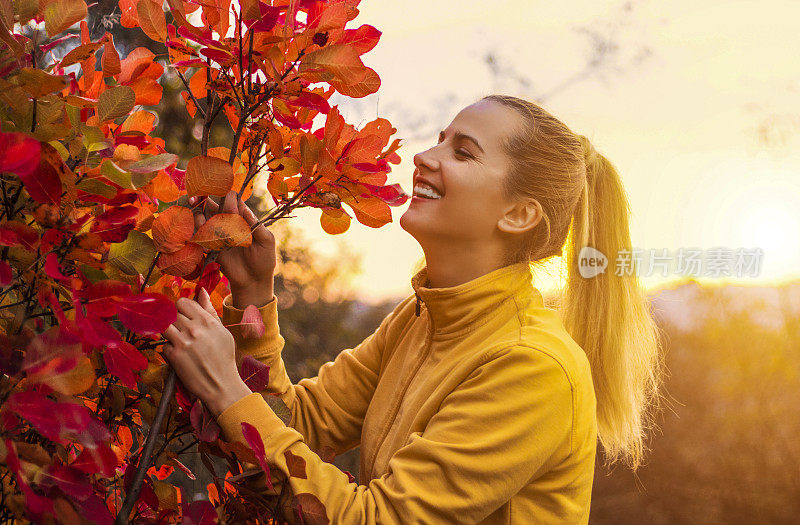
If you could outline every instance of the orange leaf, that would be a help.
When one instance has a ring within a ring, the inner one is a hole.
[[[381,200],[376,198],[362,198],[358,201],[353,200],[346,202],[353,210],[358,221],[367,226],[378,228],[392,221],[390,206]]]
[[[143,110],[137,110],[126,118],[121,127],[121,132],[138,131],[148,135],[152,131],[155,124],[156,116],[154,113]]]
[[[130,28],[138,27],[139,25],[137,10],[137,0],[119,0],[119,8],[121,12],[121,17],[120,22],[123,27]]]
[[[147,36],[153,40],[160,42],[164,42],[167,38],[167,32],[165,16],[161,6],[161,2],[154,3],[149,0],[140,0],[137,6],[137,13],[140,26]]]
[[[355,83],[350,84],[337,78],[332,80],[331,84],[337,91],[343,95],[355,98],[362,98],[370,94],[377,92],[381,84],[380,76],[371,68],[366,68],[366,74],[363,79]]]
[[[326,233],[334,235],[343,233],[349,229],[351,218],[345,211],[339,208],[335,208],[331,209],[323,209],[323,212],[320,218],[321,226]]]
[[[232,168],[227,162],[218,158],[207,156],[197,156],[190,160],[187,167],[185,183],[188,196],[206,195],[225,196],[231,189],[233,184],[234,176]]]
[[[101,60],[103,75],[106,77],[112,77],[119,74],[121,71],[121,64],[119,55],[113,43],[113,37],[112,37],[104,44],[104,52]]]
[[[204,255],[203,249],[198,245],[194,243],[187,243],[182,249],[174,253],[162,253],[158,260],[157,265],[162,273],[181,277],[190,274],[195,270],[202,260]]]
[[[200,69],[189,79],[189,87],[192,93],[198,100],[207,97],[207,90],[206,86],[207,76],[205,70]]]
[[[161,100],[163,89],[159,83],[151,78],[139,78],[130,84],[130,87],[134,89],[136,96],[135,101],[137,105],[157,105]]]
[[[320,68],[332,74],[350,85],[360,82],[367,76],[367,69],[362,62],[358,53],[354,48],[344,45],[331,45],[307,54],[304,58],[299,69],[302,72],[309,69],[315,69]]]
[[[190,117],[194,118],[196,114],[197,108],[192,99],[191,99],[186,91],[181,91],[180,94],[184,101],[186,109],[190,116]]]
[[[191,238],[194,233],[194,217],[192,211],[182,206],[173,206],[160,213],[153,223],[152,228],[152,235],[154,244],[157,250],[168,253],[173,253],[181,250],[184,246]]]
[[[250,228],[244,218],[237,214],[223,214],[214,215],[199,228],[191,240],[208,250],[219,250],[223,248],[237,246],[249,246],[252,242],[252,237]]]
[[[149,188],[152,188],[152,195],[159,200],[165,202],[172,202],[179,198],[182,194],[182,192],[177,186],[170,176],[168,175],[162,170],[156,176],[149,184]]]
[[[93,43],[79,45],[68,52],[60,62],[60,67],[65,68],[70,65],[81,62],[93,56],[102,44],[102,41]]]
[[[121,72],[118,81],[121,84],[127,84],[132,82],[141,76],[149,67],[154,62],[155,56],[153,52],[144,47],[138,47],[129,53],[125,59],[121,63]]]

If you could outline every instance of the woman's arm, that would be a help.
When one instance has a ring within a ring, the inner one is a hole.
[[[279,331],[277,305],[275,297],[259,309],[265,328],[264,336],[256,339],[247,339],[242,336],[241,321],[244,311],[231,305],[231,296],[224,300],[223,321],[233,335],[236,345],[238,363],[248,354],[269,367],[269,384],[262,394],[277,394],[291,410],[292,416],[290,423],[303,437],[306,444],[316,451],[328,446],[339,454],[357,445],[360,440],[363,420],[377,383],[388,326],[404,305],[405,301],[386,317],[375,331],[354,348],[343,350],[334,360],[322,366],[316,377],[304,379],[293,385],[287,374],[281,354],[285,342]]]
[[[219,415],[218,421],[229,439],[244,442],[242,423],[252,424],[258,431],[264,444],[267,461],[284,474],[301,506],[321,503],[326,518],[312,522],[357,524],[428,523],[476,523],[484,519],[516,494],[523,486],[566,458],[571,453],[574,410],[572,384],[559,363],[549,356],[530,348],[518,346],[498,353],[476,369],[444,401],[423,432],[413,432],[407,444],[392,456],[387,474],[364,485],[348,483],[348,477],[333,465],[324,462],[308,447],[299,433],[283,424],[259,395],[247,395]],[[531,517],[545,523],[550,519],[544,516]]]

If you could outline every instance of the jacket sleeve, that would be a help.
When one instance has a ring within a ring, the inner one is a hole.
[[[249,339],[243,337],[240,324],[244,311],[233,307],[230,294],[223,302],[223,322],[233,334],[236,344],[238,365],[247,354],[269,366],[269,384],[262,394],[277,394],[291,411],[290,426],[298,431],[308,446],[318,451],[323,447],[331,447],[337,455],[357,445],[360,439],[362,423],[377,382],[388,326],[405,301],[384,319],[378,329],[354,348],[342,351],[334,360],[322,366],[317,377],[301,380],[296,384],[292,384],[281,356],[285,341],[279,330],[276,298],[259,309],[265,328],[264,337]]]
[[[446,398],[423,432],[412,432],[406,444],[394,454],[384,475],[363,486],[348,482],[348,477],[333,465],[324,462],[310,450],[298,432],[285,426],[258,394],[246,396],[220,414],[218,421],[228,439],[244,442],[241,424],[247,422],[255,426],[264,442],[268,462],[276,466],[288,479],[292,492],[300,503],[321,501],[326,516],[318,523],[379,524],[408,523],[475,523],[481,521],[506,502],[526,484],[566,458],[570,453],[574,415],[572,382],[558,362],[548,355],[526,347],[516,346],[500,352],[479,366]],[[296,455],[304,460],[304,472],[297,472]],[[287,459],[292,461],[292,470],[287,465]]]

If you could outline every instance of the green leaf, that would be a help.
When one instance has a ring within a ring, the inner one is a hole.
[[[133,108],[135,103],[136,97],[134,90],[129,86],[118,86],[104,91],[98,98],[98,118],[103,122],[127,115]]]
[[[110,180],[124,188],[129,189],[134,189],[131,173],[122,169],[112,161],[107,159],[103,161],[101,168],[101,174]]]
[[[278,397],[274,395],[266,395],[262,397],[264,397],[267,403],[276,415],[288,426],[290,422],[291,418],[291,412],[287,405]]]
[[[178,161],[178,156],[174,154],[166,153],[156,155],[152,155],[129,165],[127,169],[132,172],[137,173],[146,173],[157,172]]]
[[[104,197],[110,199],[116,196],[117,190],[113,187],[105,183],[98,179],[94,178],[95,179],[83,179],[77,186],[77,188],[91,194],[103,196]]]
[[[132,230],[128,235],[127,239],[121,243],[112,244],[109,253],[109,257],[108,261],[122,272],[129,275],[146,275],[156,255],[156,251],[152,239],[147,235],[136,230]]]

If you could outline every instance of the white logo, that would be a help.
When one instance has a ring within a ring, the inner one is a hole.
[[[578,262],[580,275],[584,278],[592,278],[601,273],[604,273],[608,265],[608,259],[603,253],[589,246],[584,246],[579,253]]]

